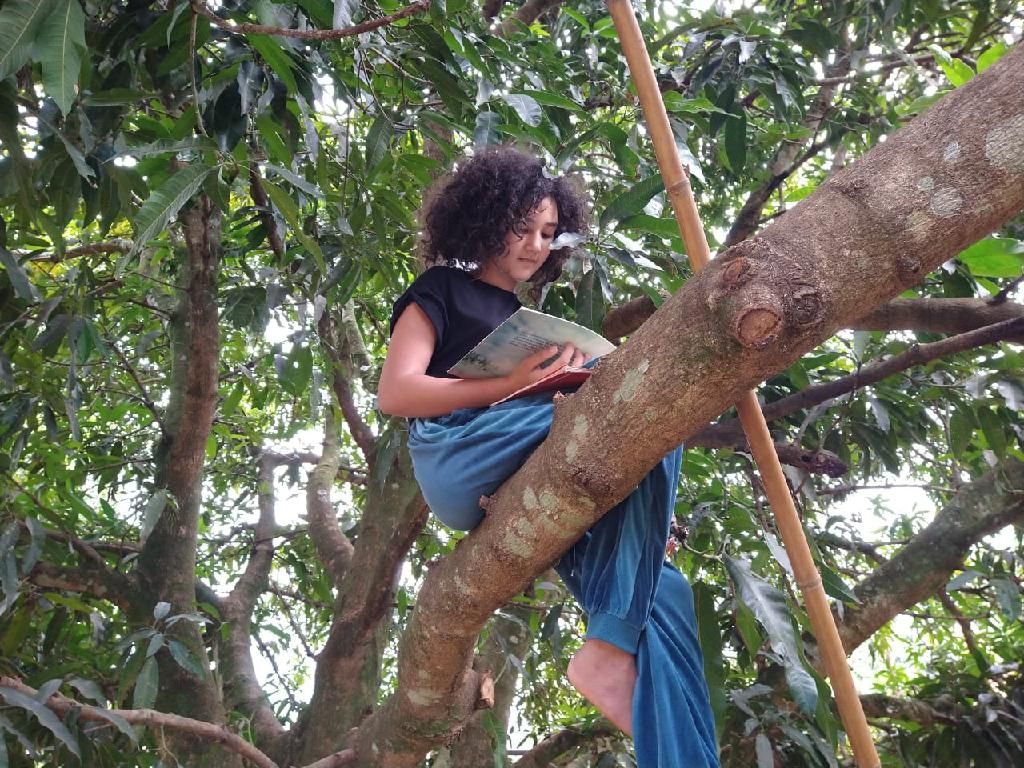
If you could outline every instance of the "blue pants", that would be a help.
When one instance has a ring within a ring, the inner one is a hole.
[[[604,640],[636,656],[637,674],[632,716],[635,748],[638,768],[715,768],[719,765],[714,727],[697,636],[692,592],[683,575],[665,560],[665,549],[683,454],[680,447],[664,458],[630,495],[598,521],[562,558],[555,568],[588,615],[587,637]],[[552,415],[551,393],[541,393],[482,409],[463,409],[435,419],[416,419],[411,423],[409,445],[417,481],[430,508],[446,525],[463,531],[476,527],[484,514],[478,504],[481,495],[490,495],[521,466],[549,431]]]

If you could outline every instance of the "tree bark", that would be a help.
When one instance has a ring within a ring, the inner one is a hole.
[[[167,431],[157,450],[158,472],[155,487],[167,491],[166,505],[139,553],[137,575],[141,595],[133,613],[134,622],[151,623],[153,607],[162,600],[171,604],[171,613],[195,612],[196,552],[205,450],[216,407],[219,353],[218,319],[215,292],[220,246],[221,212],[204,194],[179,214],[186,242],[179,305],[171,324],[172,367],[170,374],[170,397],[164,421]],[[159,681],[157,709],[220,725],[225,722],[225,713],[215,677],[208,671],[202,679],[183,669],[164,648],[157,654]],[[186,731],[167,734],[167,748],[179,762],[192,766],[241,766],[239,756]],[[207,656],[199,627],[189,621],[179,621],[166,632],[182,641],[208,670]]]
[[[822,185],[807,199],[759,235],[728,250],[674,296],[625,345],[602,360],[592,377],[577,393],[557,402],[551,433],[521,469],[496,492],[483,523],[428,574],[400,648],[398,690],[360,729],[355,739],[358,766],[410,767],[472,714],[481,681],[470,665],[475,637],[489,615],[572,545],[601,515],[629,492],[661,457],[729,406],[741,393],[789,364],[870,308],[889,300],[1024,207],[1024,46],[1018,46],[995,65],[936,104],[914,122]]]
[[[399,570],[407,552],[426,522],[427,512],[404,450],[396,453],[395,462],[381,484],[371,481],[350,565],[339,584],[332,626],[326,643],[318,658],[313,696],[298,733],[295,751],[297,764],[308,763],[343,747],[349,734],[374,708],[379,695],[380,666]]]
[[[851,652],[900,612],[933,594],[948,581],[953,571],[961,566],[969,549],[982,538],[1013,522],[1024,520],[1024,462],[1009,456],[984,476],[961,489],[931,523],[894,557],[877,568],[854,588],[859,604],[846,607],[839,633],[847,652]]]

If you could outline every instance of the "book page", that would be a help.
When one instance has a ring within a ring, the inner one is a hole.
[[[520,308],[453,366],[448,372],[462,378],[484,378],[507,375],[523,360],[541,349],[554,345],[561,347],[570,343],[583,352],[588,361],[601,356],[615,349],[613,344],[591,330],[570,321],[525,308]]]

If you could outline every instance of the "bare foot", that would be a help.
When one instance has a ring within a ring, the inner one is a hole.
[[[567,672],[570,683],[607,718],[616,726],[628,735],[632,735],[632,699],[637,675],[634,656],[609,643],[595,639],[587,639],[569,663]]]

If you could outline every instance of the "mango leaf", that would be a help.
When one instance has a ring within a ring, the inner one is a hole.
[[[725,125],[725,143],[726,155],[731,169],[737,177],[741,174],[745,165],[747,140],[746,135],[747,120],[745,112],[738,116],[734,115],[727,119]]]
[[[498,143],[499,139],[498,125],[501,121],[500,115],[492,111],[484,111],[478,113],[474,129],[473,148],[478,152],[488,147]]]
[[[628,189],[613,200],[600,215],[599,222],[602,228],[608,226],[611,222],[620,221],[629,217],[639,214],[653,197],[664,189],[664,181],[660,174],[655,174],[642,180]]]
[[[37,290],[30,281],[27,274],[15,256],[5,248],[0,247],[0,264],[5,270],[18,298],[30,302],[37,302],[40,298]]]
[[[958,259],[967,266],[975,276],[986,277],[1017,277],[1024,268],[1024,242],[1011,238],[989,237],[970,246],[959,254]]]
[[[975,73],[970,66],[960,59],[955,59],[951,57],[949,53],[939,46],[934,44],[929,46],[929,50],[934,54],[935,60],[942,69],[948,80],[955,87],[962,85],[974,77]]]
[[[31,45],[42,22],[50,15],[54,0],[13,0],[6,3],[0,11],[0,80],[4,80],[23,66],[29,58]]]
[[[743,603],[749,607],[767,633],[772,649],[782,660],[787,681],[794,699],[804,712],[810,714],[814,712],[817,702],[817,689],[813,678],[803,666],[797,636],[794,630],[788,604],[782,592],[753,573],[749,561],[725,557],[725,564]]]
[[[45,727],[77,757],[81,758],[81,753],[77,742],[72,734],[54,712],[34,698],[18,690],[6,687],[0,687],[0,696],[10,705],[27,710],[33,714],[41,725]]]
[[[605,312],[605,304],[598,272],[600,268],[595,262],[593,266],[580,281],[576,296],[576,322],[594,330],[599,331]]]
[[[581,105],[564,96],[546,91],[534,90],[525,90],[521,93],[530,98],[543,105],[556,107],[580,113],[585,111]]]
[[[775,762],[771,742],[765,734],[759,732],[755,739],[755,749],[758,768],[774,768]]]
[[[165,229],[168,223],[200,188],[206,177],[213,169],[200,163],[196,163],[178,171],[150,195],[136,215],[135,220],[135,237],[130,256],[137,255],[146,245],[152,239]]]
[[[90,712],[106,720],[116,727],[119,731],[130,739],[134,744],[138,744],[138,736],[132,727],[124,717],[110,710],[103,707],[92,707]]]
[[[284,189],[270,181],[264,181],[264,188],[274,205],[286,221],[293,234],[313,256],[322,275],[327,273],[323,253],[318,243],[306,234],[302,227],[298,205]]]
[[[159,679],[159,673],[156,659],[150,655],[145,661],[135,681],[132,702],[132,708],[137,709],[151,708],[156,699]]]
[[[1021,589],[1013,580],[1006,578],[992,579],[992,585],[996,593],[996,600],[1000,610],[1007,619],[1012,622],[1016,621],[1021,615]]]
[[[535,127],[540,123],[542,115],[542,110],[540,104],[533,97],[523,93],[511,93],[502,97],[516,112],[520,118],[524,122],[529,125]]]
[[[200,679],[205,679],[205,671],[202,665],[190,649],[180,641],[176,639],[170,639],[168,645],[172,656],[178,665],[195,676]]]
[[[246,40],[252,48],[257,51],[270,68],[285,85],[291,93],[296,93],[298,89],[293,70],[293,62],[288,55],[274,39],[265,35],[249,35]]]
[[[372,125],[367,136],[366,145],[366,168],[367,174],[372,176],[373,171],[387,153],[394,130],[391,121],[383,115],[379,115]]]
[[[144,510],[143,516],[143,520],[140,531],[140,539],[145,540],[155,527],[166,506],[168,499],[168,493],[166,489],[160,489],[153,494],[148,501]]]
[[[984,71],[1001,58],[1008,52],[1009,48],[1004,42],[998,42],[977,57],[977,70],[979,74]]]
[[[43,22],[38,33],[36,44],[41,65],[44,90],[66,116],[70,110],[75,98],[81,62],[80,52],[85,48],[84,15],[78,0],[58,0],[58,6]]]

